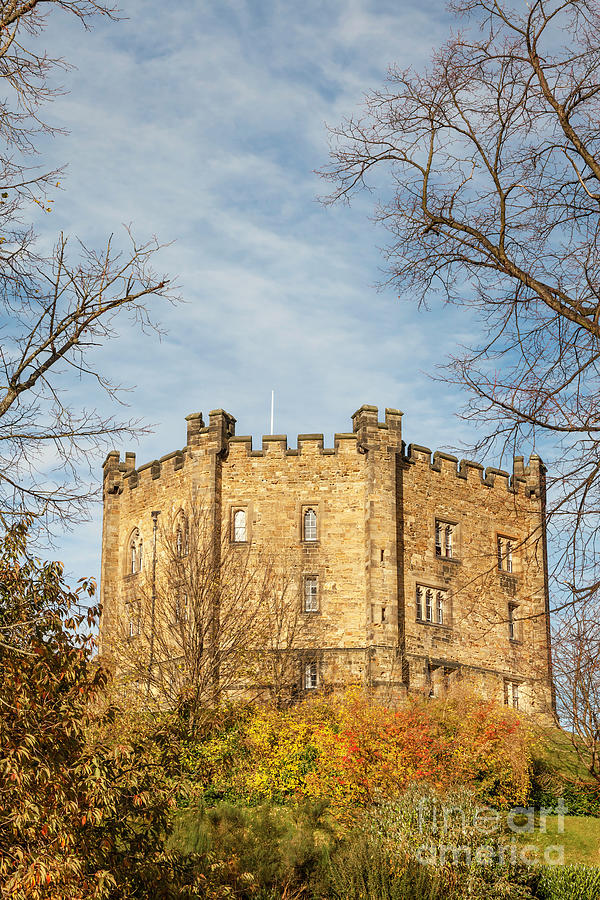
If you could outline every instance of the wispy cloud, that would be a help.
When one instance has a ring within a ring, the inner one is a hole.
[[[359,198],[351,208],[324,209],[314,199],[323,188],[314,172],[328,156],[324,121],[335,123],[356,109],[364,92],[382,83],[389,63],[422,66],[448,29],[444,5],[389,0],[308,0],[304,3],[226,0],[170,4],[148,0],[127,3],[127,20],[116,25],[102,22],[89,34],[65,16],[57,16],[44,41],[75,64],[79,71],[64,78],[70,93],[54,103],[53,119],[72,133],[47,144],[43,151],[50,164],[69,160],[65,191],[56,196],[56,211],[42,221],[45,241],[61,228],[93,243],[130,221],[138,235],[155,233],[173,244],[161,254],[161,267],[177,278],[186,304],[161,311],[169,335],[161,341],[141,334],[124,321],[120,337],[97,353],[98,362],[120,382],[137,386],[129,398],[132,413],[156,424],[156,434],[140,440],[139,459],[150,459],[185,443],[184,415],[192,411],[224,406],[238,418],[238,432],[259,435],[267,430],[270,390],[276,389],[276,428],[294,439],[297,431],[344,431],[355,408],[365,402],[404,408],[407,438],[437,446],[456,443],[461,426],[449,415],[459,404],[453,388],[430,382],[426,376],[470,326],[450,309],[437,312],[435,322],[389,291],[377,292],[385,236],[370,223],[373,197]],[[77,576],[99,571],[100,520],[98,509],[92,521],[62,542],[63,557]]]

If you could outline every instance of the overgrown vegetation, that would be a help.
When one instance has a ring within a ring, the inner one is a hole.
[[[412,698],[395,710],[372,704],[356,689],[338,697],[318,697],[291,707],[234,705],[208,710],[191,731],[185,703],[173,713],[149,708],[147,697],[117,702],[106,672],[94,661],[91,631],[98,610],[80,611],[81,594],[93,595],[93,584],[83,582],[75,593],[64,585],[60,563],[41,563],[28,552],[26,526],[10,528],[0,545],[0,897],[18,900],[115,900],[125,898],[322,898],[472,898],[480,900],[598,896],[598,870],[589,866],[563,867],[556,874],[540,863],[557,861],[555,844],[573,844],[554,823],[542,834],[539,817],[527,830],[528,813],[514,816],[514,806],[527,806],[541,789],[554,801],[571,787],[573,797],[596,813],[596,797],[569,767],[561,771],[558,757],[540,754],[548,742],[516,713],[459,690],[442,702]],[[586,817],[577,827],[593,836]]]

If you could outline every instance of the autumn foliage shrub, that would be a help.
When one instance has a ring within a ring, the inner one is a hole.
[[[410,784],[424,782],[442,791],[468,783],[481,800],[501,807],[526,803],[529,787],[531,733],[526,725],[514,712],[461,691],[440,702],[411,698],[394,710],[370,702],[358,691],[349,691],[341,698],[316,698],[283,711],[266,705],[244,713],[244,723],[212,734],[204,741],[187,746],[185,764],[207,801],[215,798],[240,799],[248,803],[283,802],[292,799],[328,799],[333,810],[348,810],[400,794]]]
[[[114,900],[188,896],[178,888],[188,879],[187,861],[164,848],[170,827],[174,788],[171,775],[179,764],[179,745],[167,722],[157,723],[144,733],[130,733],[121,740],[107,739],[120,712],[104,702],[107,674],[93,661],[91,631],[97,611],[80,611],[81,594],[93,593],[92,584],[83,584],[81,593],[73,593],[63,583],[61,563],[42,563],[27,552],[25,525],[16,525],[0,541],[0,897],[15,900]]]

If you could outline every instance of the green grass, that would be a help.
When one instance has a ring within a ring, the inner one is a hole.
[[[535,756],[541,759],[554,769],[557,773],[567,780],[575,780],[590,781],[590,774],[586,767],[580,760],[571,742],[569,735],[563,730],[555,726],[549,726],[538,730],[539,739],[537,745]]]
[[[582,863],[595,866],[600,865],[600,819],[594,817],[574,816],[564,816],[564,833],[558,833],[558,816],[546,816],[546,833],[541,833],[539,829],[539,822],[536,816],[536,825],[534,834],[521,835],[520,842],[526,844],[534,844],[539,850],[539,861],[543,861],[543,853],[546,848],[553,846],[562,846],[564,850],[564,861],[565,865],[577,864]],[[556,854],[552,854],[552,859],[556,859]]]

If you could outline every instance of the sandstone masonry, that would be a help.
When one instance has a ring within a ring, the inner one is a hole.
[[[235,419],[223,410],[211,411],[207,427],[200,412],[187,417],[187,446],[137,468],[134,453],[110,452],[104,464],[104,507],[101,586],[102,605],[101,646],[105,653],[122,622],[125,604],[135,598],[139,577],[131,568],[131,535],[143,542],[146,566],[152,539],[152,510],[171,515],[184,505],[192,490],[205,499],[218,546],[222,536],[241,539],[258,553],[263,547],[293,555],[298,574],[298,602],[307,625],[298,677],[299,691],[359,682],[380,698],[395,700],[412,690],[438,696],[457,678],[469,679],[483,695],[544,715],[553,707],[549,636],[544,467],[538,456],[515,458],[513,474],[402,442],[400,411],[386,408],[384,422],[378,421],[378,408],[364,405],[352,417],[352,432],[335,434],[334,448],[324,448],[322,434],[299,434],[296,448],[289,449],[285,435],[265,435],[261,450],[254,450],[251,437],[235,436]]]

